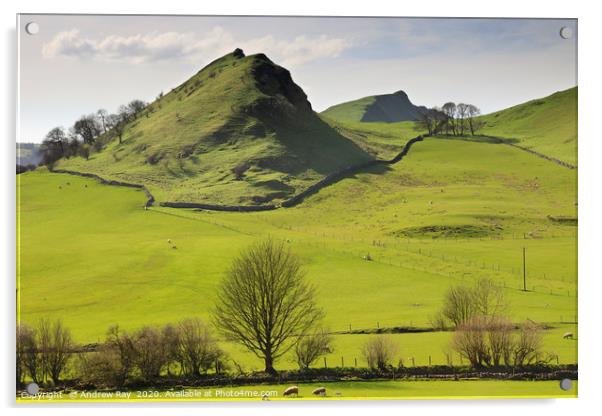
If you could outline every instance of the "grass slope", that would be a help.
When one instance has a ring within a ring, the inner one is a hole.
[[[402,91],[398,91],[392,94],[387,94],[371,96],[335,105],[328,108],[321,113],[322,115],[335,120],[344,121],[381,122],[392,123],[390,122],[412,121],[418,118],[420,108],[411,103],[406,93]]]
[[[250,205],[282,200],[304,189],[329,173],[372,158],[351,141],[340,135],[314,113],[302,90],[292,80],[288,71],[274,64],[263,54],[244,56],[240,50],[212,62],[187,81],[153,103],[135,120],[128,124],[122,144],[110,132],[99,139],[107,144],[104,150],[91,156],[89,160],[74,158],[59,162],[59,168],[90,172],[109,178],[146,185],[159,201],[189,201],[224,204]],[[244,164],[249,165],[243,180],[238,180],[231,169]]]
[[[576,226],[549,220],[548,216],[576,218],[576,172],[508,146],[483,142],[428,138],[415,146],[402,163],[352,176],[319,192],[297,207],[257,213],[202,212],[164,208],[140,209],[145,196],[140,191],[101,185],[93,180],[39,171],[18,175],[18,194],[20,319],[32,323],[43,317],[64,319],[78,342],[102,341],[107,326],[118,323],[125,329],[176,321],[192,315],[208,319],[216,288],[227,266],[241,248],[266,235],[290,240],[291,248],[301,256],[309,280],[317,286],[318,302],[327,315],[324,324],[333,331],[364,328],[403,326],[430,327],[430,318],[439,308],[447,286],[484,277],[494,278],[504,288],[511,305],[512,320],[530,319],[550,324],[554,329],[546,331],[545,350],[559,354],[561,362],[576,362],[576,341],[562,340],[562,331],[573,330],[576,317]],[[404,360],[413,356],[419,364],[432,354],[434,363],[442,363],[449,348],[449,333],[397,334]],[[338,335],[331,363],[356,359],[366,335]],[[249,369],[259,368],[259,362],[235,345],[224,344],[233,358]],[[522,248],[527,247],[528,292],[522,292]],[[288,356],[277,363],[278,369],[295,367]],[[172,249],[166,239],[174,240],[178,249]],[[373,261],[361,259],[369,253]]]
[[[577,100],[578,88],[575,87],[567,90],[561,91],[544,98],[534,100],[500,111],[480,117],[485,124],[481,132],[488,135],[517,139],[517,144],[577,166]]]

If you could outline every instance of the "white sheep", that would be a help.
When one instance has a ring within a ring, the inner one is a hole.
[[[298,386],[293,386],[286,388],[283,394],[285,397],[293,395],[298,396],[299,389]]]
[[[313,390],[312,394],[318,396],[325,396],[326,394],[326,388],[324,387],[319,387],[314,390]]]

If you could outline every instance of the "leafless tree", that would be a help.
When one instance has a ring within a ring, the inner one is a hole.
[[[101,133],[101,129],[94,113],[86,116],[82,116],[77,120],[73,126],[73,129],[76,134],[81,137],[84,143],[93,144],[97,136]]]
[[[42,155],[42,163],[51,167],[58,160],[65,156],[65,149],[67,145],[68,139],[63,128],[61,127],[55,127],[47,133],[40,147],[40,151]]]
[[[166,324],[162,329],[162,338],[163,348],[165,352],[166,356],[166,366],[167,374],[171,376],[171,365],[174,363],[180,363],[179,344],[179,339],[178,330],[176,326],[171,324]],[[182,371],[182,365],[180,364],[180,371]]]
[[[541,327],[539,324],[529,321],[527,321],[520,326],[518,337],[514,351],[514,365],[519,367],[537,362],[539,354],[540,354],[543,341],[541,331]]]
[[[46,369],[45,373],[52,379],[54,386],[60,382],[60,378],[66,368],[71,356],[73,345],[70,330],[63,325],[62,320],[57,320],[52,323],[46,321],[42,321],[39,330],[41,340],[47,340],[46,345],[40,345]]]
[[[474,316],[459,325],[454,333],[452,340],[452,346],[459,354],[468,359],[472,367],[481,367],[490,363],[491,359],[490,350],[487,341],[488,320],[481,316]]]
[[[365,358],[370,368],[383,371],[393,362],[394,358],[398,351],[398,345],[391,336],[382,334],[370,338],[364,345],[362,351]]]
[[[464,286],[454,286],[449,288],[445,295],[442,313],[456,328],[471,318],[476,314],[476,309],[474,299],[473,291],[470,287]]]
[[[109,115],[106,109],[99,109],[96,114],[100,122],[103,132],[104,133],[105,133],[110,129],[109,122]]]
[[[28,371],[34,382],[37,382],[37,372],[38,368],[37,357],[37,346],[35,340],[35,330],[26,324],[22,323],[17,325],[16,332],[16,378],[17,384],[21,384]]]
[[[455,103],[451,102],[447,102],[442,106],[442,110],[446,117],[446,133],[449,134],[450,132],[454,135],[457,135],[456,128],[456,123],[457,107]]]
[[[498,366],[503,365],[519,367],[537,362],[541,354],[542,340],[541,329],[538,324],[528,321],[521,325],[518,334],[514,334],[514,326],[506,317],[496,316],[492,318],[483,316],[475,316],[460,325],[456,330],[452,338],[452,346],[459,354],[468,359],[472,367]],[[553,357],[553,354],[547,356]]]
[[[480,114],[480,109],[472,104],[469,104],[467,110],[467,118],[469,127],[472,135],[475,135],[475,132],[482,128],[483,123],[475,118]]]
[[[488,321],[487,341],[489,343],[492,365],[497,367],[503,364],[507,365],[511,365],[512,352],[514,347],[514,341],[512,332],[514,328],[513,324],[506,318],[501,316],[496,316]]]
[[[324,314],[316,305],[314,288],[305,282],[299,259],[282,244],[269,239],[254,244],[233,261],[229,271],[218,292],[217,301],[213,316],[216,327],[220,329],[228,339],[238,342],[264,360],[266,373],[275,373],[274,361],[291,349],[297,336],[308,332]]]
[[[439,109],[433,108],[431,109],[425,108],[419,110],[419,118],[415,123],[415,127],[417,131],[422,131],[426,130],[430,136],[438,133],[441,127],[441,114]]]
[[[217,342],[213,336],[208,325],[198,319],[187,319],[182,321],[178,324],[177,337],[178,342],[177,355],[184,373],[191,376],[199,376],[210,368],[218,360],[222,357],[223,353],[219,348]]]
[[[457,327],[475,316],[483,316],[491,318],[507,312],[508,306],[505,299],[503,291],[491,279],[480,279],[472,286],[466,286],[462,285],[450,287],[445,295],[442,311],[442,315]]]
[[[488,317],[492,317],[502,315],[507,312],[508,306],[506,302],[503,290],[490,279],[484,278],[478,280],[472,289],[474,306],[475,312],[480,315]]]
[[[137,331],[133,336],[136,359],[136,366],[139,370],[143,378],[147,381],[153,380],[160,376],[162,370],[167,363],[167,352],[162,338],[162,334],[160,330],[156,328],[147,326]]]
[[[460,136],[463,136],[467,125],[468,109],[469,105],[464,103],[459,103],[457,106],[457,110],[456,112],[457,116],[456,120],[457,126],[457,131]]]
[[[297,363],[300,369],[307,369],[319,358],[324,355],[332,352],[331,346],[332,338],[326,329],[322,329],[318,331],[304,335],[299,336],[294,348]]]
[[[128,107],[133,117],[137,117],[138,114],[144,110],[147,105],[147,103],[141,100],[137,99],[135,99],[128,103]]]
[[[134,340],[129,334],[123,331],[117,325],[109,328],[106,339],[104,352],[107,363],[106,364],[111,366],[112,377],[118,386],[123,386],[127,380],[131,375],[136,363],[136,352]]]

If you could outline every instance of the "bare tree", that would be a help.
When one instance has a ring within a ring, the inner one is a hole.
[[[528,321],[521,325],[518,334],[514,334],[514,325],[506,318],[498,316],[491,318],[483,316],[475,316],[460,325],[456,330],[452,338],[452,347],[470,362],[471,366],[475,368],[488,366],[513,365],[518,367],[539,361],[542,344],[541,328],[538,324]]]
[[[135,366],[136,362],[136,351],[134,341],[130,335],[120,330],[118,325],[109,328],[105,343],[105,356],[106,364],[112,366],[110,370],[115,383],[119,386],[123,386],[127,380]]]
[[[210,329],[205,323],[198,319],[186,319],[178,324],[177,337],[177,355],[184,373],[191,376],[200,376],[202,372],[206,372],[214,363],[222,357],[223,353],[219,348],[215,339],[211,333]]]
[[[538,361],[538,357],[541,351],[543,340],[541,332],[541,326],[531,321],[527,321],[521,325],[514,352],[514,366],[520,366],[531,364]]]
[[[327,330],[323,329],[312,333],[299,336],[294,348],[297,363],[300,369],[307,369],[319,358],[324,355],[332,352],[331,346],[332,339]]]
[[[439,132],[441,119],[441,115],[438,109],[432,108],[433,109],[424,108],[419,110],[419,117],[417,121],[416,119],[415,126],[416,130],[421,131],[427,130],[428,135],[433,135]]]
[[[475,132],[482,128],[483,123],[475,118],[480,114],[480,109],[470,103],[467,108],[467,118],[469,127],[472,135],[475,135]]]
[[[36,382],[37,376],[37,347],[35,344],[35,331],[26,324],[21,323],[17,325],[16,332],[16,381],[19,386],[22,383],[31,365],[34,371],[32,377],[33,381]],[[30,375],[33,372],[29,371]],[[33,353],[33,360],[31,356]]]
[[[456,122],[457,107],[455,103],[451,102],[447,102],[442,106],[442,110],[446,117],[446,122],[445,126],[447,135],[451,132],[453,135],[457,135],[456,129],[456,125],[455,120]]]
[[[91,114],[86,116],[82,116],[77,120],[73,126],[73,129],[76,134],[81,137],[84,143],[92,144],[100,133],[101,129],[96,118],[94,114]]]
[[[65,149],[67,145],[68,139],[63,128],[61,127],[55,127],[48,132],[40,147],[40,151],[42,155],[42,163],[51,167],[53,166],[55,162],[65,156]]]
[[[508,306],[506,302],[503,290],[490,279],[483,278],[478,280],[472,289],[473,295],[474,309],[476,313],[483,316],[492,317],[501,315],[507,312]]]
[[[282,244],[269,239],[254,244],[234,260],[226,278],[219,289],[214,315],[215,324],[225,335],[229,339],[240,343],[264,361],[266,373],[275,373],[274,361],[292,348],[294,339],[300,334],[307,333],[324,314],[315,304],[315,289],[304,281],[299,259]]]
[[[503,291],[491,279],[480,279],[472,286],[451,286],[445,294],[443,307],[441,313],[446,318],[457,327],[475,316],[482,316],[491,318],[507,312],[508,308]]]
[[[167,354],[160,330],[156,328],[147,326],[137,331],[134,335],[134,346],[136,353],[136,366],[139,370],[143,378],[147,381],[153,380],[160,376],[161,371],[167,363]]]
[[[125,106],[120,106],[117,114],[113,116],[111,120],[113,128],[118,137],[120,145],[122,143],[123,135],[127,124],[130,120],[133,115],[132,111],[129,107]]]
[[[477,368],[489,364],[491,360],[490,350],[487,341],[488,320],[481,316],[474,316],[460,324],[454,333],[452,340],[452,346],[459,354],[468,359],[472,367]]]
[[[443,315],[457,327],[471,318],[476,314],[476,309],[474,301],[473,291],[471,288],[464,286],[454,286],[449,288],[445,295],[443,308],[442,311]]]
[[[177,327],[171,324],[166,324],[162,329],[162,338],[163,348],[165,352],[166,358],[166,366],[167,374],[171,376],[171,367],[172,363],[180,363],[179,344],[179,338],[178,331]],[[180,365],[180,371],[184,370],[183,369],[181,363]]]
[[[394,358],[398,351],[398,346],[391,336],[382,334],[370,338],[364,345],[362,351],[365,358],[370,368],[383,371],[389,366],[390,366]]]
[[[144,110],[147,105],[147,103],[141,100],[137,99],[135,99],[128,103],[128,107],[133,117],[137,117],[138,114]]]
[[[492,363],[496,367],[502,364],[511,365],[511,357],[514,346],[514,343],[512,331],[514,327],[510,321],[506,317],[496,316],[488,321],[488,325],[487,340],[489,344]]]
[[[23,365],[27,373],[31,378],[34,383],[40,384],[43,380],[43,371],[39,352],[39,348],[36,330],[27,326],[23,326],[19,334],[20,342],[20,348],[22,349],[23,357]]]
[[[51,378],[54,385],[56,385],[60,382],[60,378],[66,368],[71,355],[73,344],[69,329],[64,326],[61,320],[58,320],[53,323],[44,320],[40,324],[39,330],[41,342],[41,351],[43,358],[42,360],[46,367],[45,373]]]
[[[100,121],[103,131],[103,133],[105,133],[110,129],[109,124],[109,115],[106,109],[99,109],[96,114],[98,117]]]
[[[466,128],[468,113],[468,104],[463,103],[459,103],[457,106],[457,112],[456,110],[457,117],[456,122],[457,120],[457,131],[460,136],[463,136]]]

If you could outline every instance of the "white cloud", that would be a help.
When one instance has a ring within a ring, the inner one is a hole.
[[[95,59],[105,61],[115,61],[135,63],[154,62],[164,60],[181,59],[186,60],[212,59],[240,47],[247,53],[263,52],[285,66],[296,66],[319,59],[337,57],[352,44],[346,39],[329,37],[325,35],[311,37],[307,36],[298,36],[291,40],[276,40],[272,35],[246,40],[238,40],[230,33],[217,26],[201,37],[194,33],[173,32],[138,34],[128,36],[112,35],[97,39],[87,38],[77,29],[60,32],[49,42],[43,45],[43,56],[48,59],[55,58],[60,56],[83,59]]]

